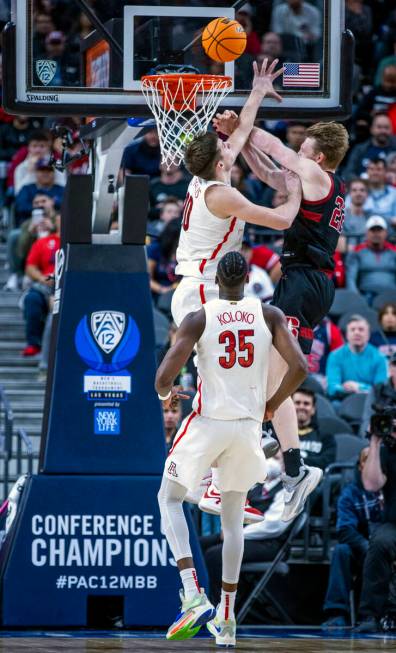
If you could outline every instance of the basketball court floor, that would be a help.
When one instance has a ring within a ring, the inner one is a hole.
[[[215,645],[213,639],[205,636],[179,642],[169,642],[164,639],[164,633],[140,632],[125,632],[121,633],[107,632],[27,632],[16,631],[12,632],[3,632],[0,637],[0,653],[87,653],[147,652],[162,651],[166,653],[213,651],[219,650]],[[345,653],[349,652],[364,653],[371,651],[394,651],[396,647],[396,636],[384,635],[369,635],[357,637],[347,631],[335,631],[329,635],[316,628],[276,628],[246,627],[239,629],[238,642],[235,651],[270,651],[274,653]]]

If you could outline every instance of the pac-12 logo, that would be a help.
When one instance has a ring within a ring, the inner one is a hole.
[[[40,81],[43,85],[49,85],[53,79],[55,75],[57,68],[57,62],[50,60],[36,60],[36,72],[38,77]]]
[[[132,317],[118,311],[105,310],[93,312],[89,320],[87,315],[82,318],[77,327],[75,335],[75,345],[78,353],[90,369],[109,374],[125,369],[137,354],[140,347],[140,333],[136,323]]]

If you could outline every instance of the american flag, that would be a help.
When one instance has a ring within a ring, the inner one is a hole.
[[[320,87],[320,63],[284,63],[283,82],[283,87],[311,87],[316,88]]]

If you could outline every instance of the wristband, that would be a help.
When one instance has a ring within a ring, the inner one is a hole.
[[[162,401],[167,401],[171,396],[172,392],[170,389],[169,391],[165,396],[161,396],[158,392],[158,398]]]

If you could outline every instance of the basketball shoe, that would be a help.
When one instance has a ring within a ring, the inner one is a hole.
[[[224,647],[235,647],[236,643],[236,620],[231,618],[227,619],[221,619],[216,615],[214,618],[206,624],[208,631],[214,636],[216,641],[216,645]]]
[[[205,624],[215,616],[215,609],[208,599],[203,589],[198,592],[191,599],[185,599],[183,590],[180,589],[181,609],[174,622],[167,631],[166,638],[170,640],[184,640],[195,636],[199,631],[201,626]]]
[[[302,512],[307,498],[317,486],[323,477],[323,472],[320,468],[303,465],[300,468],[300,474],[296,477],[291,477],[284,474],[282,476],[284,491],[284,509],[281,519],[284,521],[290,521]]]
[[[211,483],[206,490],[199,502],[198,505],[201,510],[210,514],[219,515],[221,514],[221,495],[219,491],[213,483]],[[263,513],[259,510],[251,506],[248,500],[246,500],[244,511],[244,523],[254,523],[263,521],[264,517]]]

